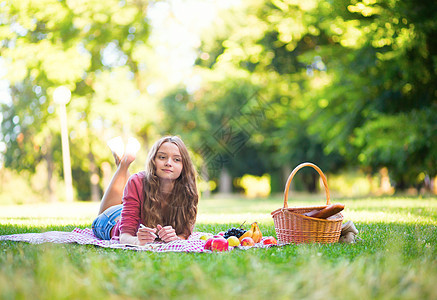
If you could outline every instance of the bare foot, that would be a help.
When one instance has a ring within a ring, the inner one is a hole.
[[[120,135],[117,137],[113,138],[108,141],[107,144],[111,150],[115,160],[116,165],[119,166],[121,158],[123,155],[125,150],[124,143]]]
[[[140,147],[140,143],[133,137],[129,137],[126,148],[123,141],[121,137],[117,137],[112,139],[107,143],[111,150],[115,160],[117,167],[121,164],[127,168],[136,158],[136,154]]]
[[[125,149],[125,152],[121,160],[122,165],[123,164],[127,164],[128,167],[136,158],[136,154],[140,148],[140,144],[137,139],[133,138],[134,137],[129,137],[128,140],[128,142]]]
[[[128,152],[124,154],[119,163],[120,164],[128,167],[136,158],[136,153],[130,153]]]

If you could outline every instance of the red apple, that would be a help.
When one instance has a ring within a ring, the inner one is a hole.
[[[268,237],[263,240],[263,244],[266,245],[275,245],[277,244],[277,240],[272,236],[270,236]]]
[[[255,244],[254,240],[250,237],[246,237],[244,238],[240,241],[240,245],[243,246],[254,246]]]
[[[211,246],[211,250],[214,251],[228,251],[228,249],[229,245],[227,240],[224,238],[223,237],[219,238],[213,239]]]
[[[225,232],[223,231],[222,231],[218,233],[218,235],[223,236],[224,236]]]
[[[222,238],[223,240],[223,237],[219,235],[215,235],[213,236],[208,239],[207,240],[204,246],[204,249],[209,250],[213,250],[211,249],[212,241],[215,239]]]
[[[214,239],[214,237],[210,237],[212,238],[209,238],[206,242],[204,246],[204,249],[209,250],[211,250],[211,246],[212,242]]]

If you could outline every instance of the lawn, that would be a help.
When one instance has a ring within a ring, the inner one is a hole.
[[[10,242],[0,242],[0,299],[86,299],[90,298],[129,299],[145,298],[150,299],[316,299],[437,299],[437,225],[437,197],[422,198],[395,197],[389,198],[367,198],[334,200],[346,204],[345,221],[353,220],[359,230],[362,241],[356,244],[304,245],[290,245],[267,249],[234,250],[228,253],[155,253],[105,249],[92,246],[47,244],[39,245]],[[89,227],[98,207],[98,203],[75,203],[73,204],[4,206],[0,207],[0,235],[6,234],[55,230],[69,231],[76,227]],[[222,198],[224,199],[201,200],[196,231],[217,232],[244,223],[259,222],[264,235],[276,235],[270,212],[282,206],[282,200],[279,196],[265,199]],[[319,197],[298,197],[294,200],[290,195],[289,206],[316,205],[323,204]]]

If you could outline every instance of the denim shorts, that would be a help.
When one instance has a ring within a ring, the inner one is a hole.
[[[108,208],[95,219],[92,224],[92,228],[94,235],[103,240],[111,240],[111,229],[116,225],[117,219],[120,217],[122,209],[122,204],[116,205]]]

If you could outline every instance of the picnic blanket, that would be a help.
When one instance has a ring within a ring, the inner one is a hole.
[[[212,252],[204,249],[205,241],[199,238],[206,233],[199,232],[193,232],[191,236],[186,240],[179,240],[167,243],[160,242],[158,243],[147,244],[143,246],[139,246],[126,244],[120,244],[118,240],[114,239],[110,240],[102,240],[96,237],[90,228],[80,229],[82,228],[75,228],[72,232],[52,231],[41,233],[30,233],[16,234],[0,236],[0,241],[17,241],[26,242],[34,244],[49,243],[58,243],[62,244],[67,243],[75,243],[85,245],[93,245],[106,248],[110,248],[125,249],[141,251],[164,252]],[[267,247],[260,243],[253,247]],[[248,247],[238,246],[238,248],[244,249],[248,249]],[[230,250],[232,250],[237,247],[230,247]]]

